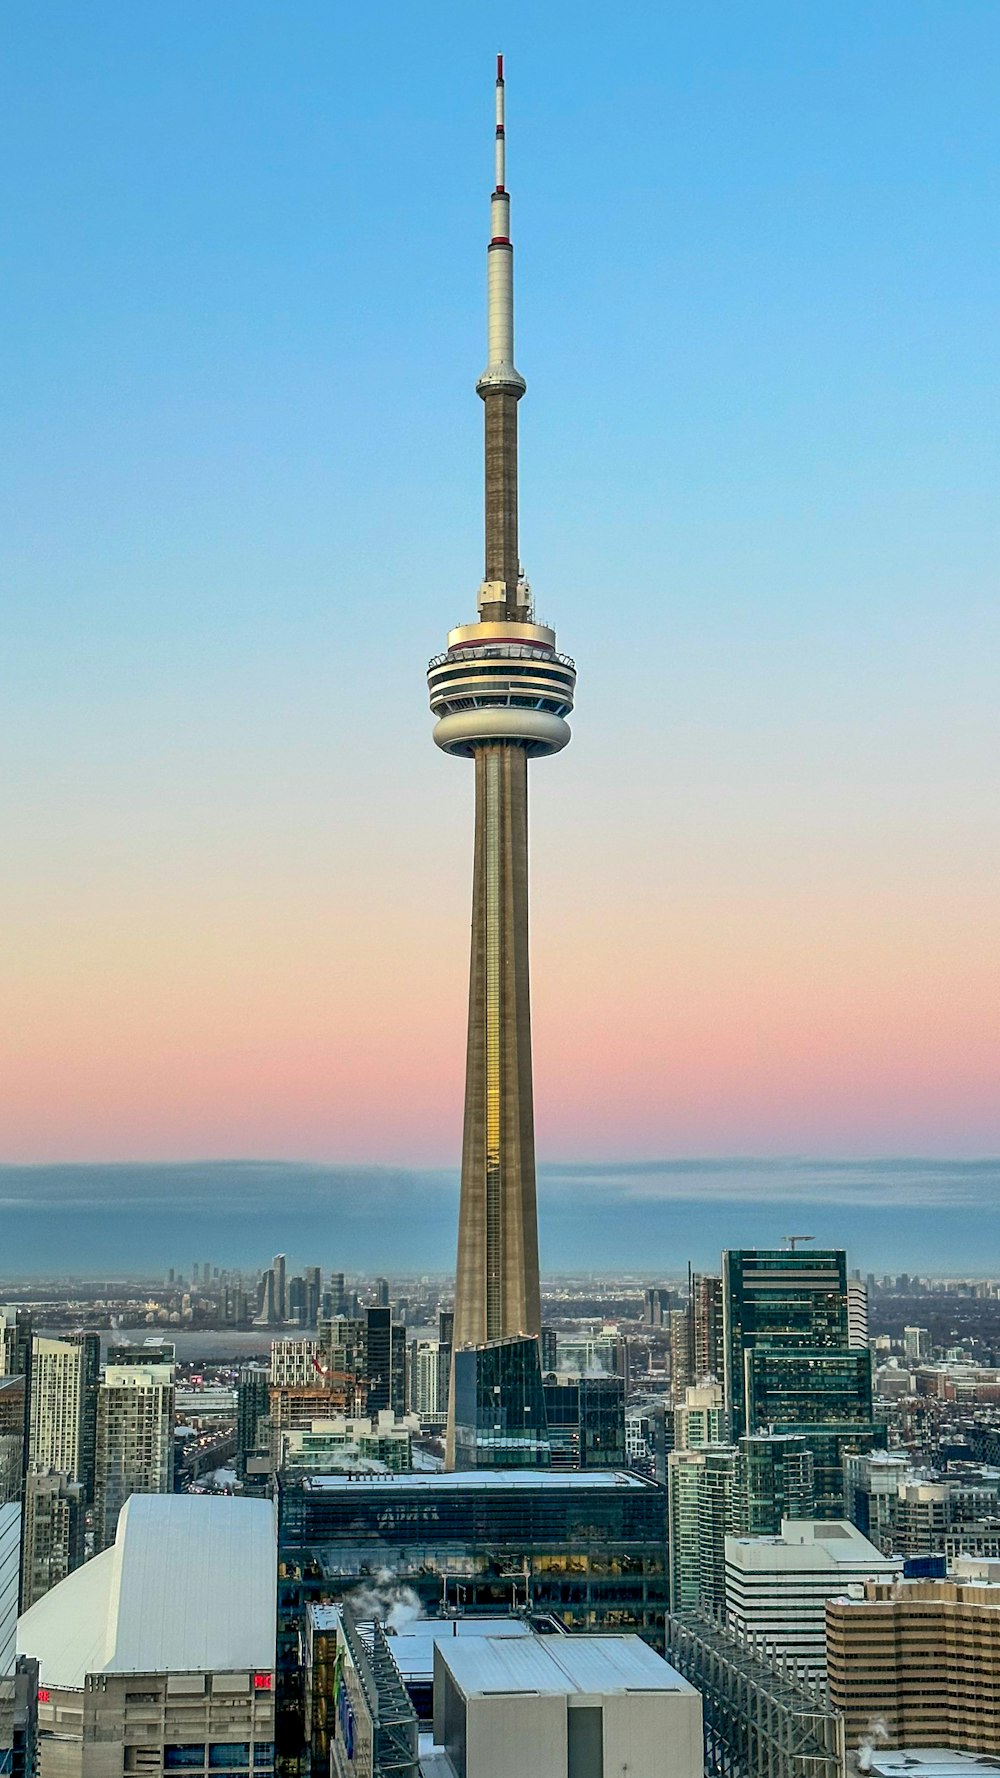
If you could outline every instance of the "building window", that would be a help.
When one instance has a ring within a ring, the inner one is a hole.
[[[170,1771],[204,1768],[205,1763],[205,1744],[165,1744],[164,1749],[164,1769]]]
[[[249,1765],[250,1743],[217,1743],[211,1745],[209,1750],[210,1756],[209,1764],[214,1769],[230,1770],[237,1769],[245,1770]]]
[[[254,1765],[258,1767],[263,1766],[269,1767],[273,1764],[274,1746],[273,1742],[257,1742],[254,1748]]]

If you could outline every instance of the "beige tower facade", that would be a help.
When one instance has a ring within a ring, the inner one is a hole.
[[[82,1344],[72,1341],[35,1336],[32,1343],[29,1419],[29,1464],[32,1468],[55,1471],[69,1477],[80,1477],[82,1464],[86,1399],[85,1353]]]
[[[949,1580],[866,1583],[863,1598],[833,1598],[826,1604],[826,1634],[831,1704],[843,1712],[849,1746],[871,1735],[873,1722],[880,1724],[880,1739],[888,1746],[961,1750],[992,1756],[991,1765],[1000,1753],[1000,1700],[997,1677],[1000,1667],[1000,1585],[977,1581],[966,1584]]]
[[[528,917],[528,759],[559,751],[571,738],[566,718],[572,709],[575,685],[574,663],[556,652],[554,631],[534,621],[530,589],[521,569],[518,546],[517,416],[525,385],[513,359],[513,252],[510,235],[510,202],[505,183],[504,71],[499,60],[496,90],[496,181],[491,200],[491,237],[488,253],[488,364],[476,387],[485,407],[485,576],[478,594],[478,621],[449,632],[447,652],[430,663],[428,679],[437,744],[447,753],[473,759],[475,772],[475,836],[468,1042],[454,1334],[455,1351],[497,1340],[541,1336],[530,1025]]]
[[[95,1473],[95,1546],[99,1552],[114,1544],[120,1511],[132,1494],[170,1494],[173,1485],[174,1375],[171,1364],[107,1366],[98,1394]]]

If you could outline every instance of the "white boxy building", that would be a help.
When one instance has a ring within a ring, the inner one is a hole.
[[[796,1660],[812,1674],[824,1674],[826,1665],[825,1600],[847,1592],[851,1584],[872,1580],[892,1580],[902,1575],[902,1559],[883,1556],[854,1525],[845,1520],[822,1521],[785,1519],[779,1536],[725,1537],[725,1612],[739,1629],[764,1637],[780,1653]]]
[[[625,1771],[632,1778],[702,1778],[704,1763],[701,1698],[696,1689],[635,1635],[555,1635],[438,1641],[434,1653],[434,1756],[421,1758],[421,1770],[431,1778],[592,1778]]]

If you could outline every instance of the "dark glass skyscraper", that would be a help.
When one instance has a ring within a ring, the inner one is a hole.
[[[453,1386],[454,1469],[461,1470],[484,1469],[549,1468],[551,1458],[537,1339],[528,1336],[460,1348],[454,1353]]]
[[[741,1250],[723,1254],[723,1294],[726,1402],[732,1438],[774,1431],[799,1435],[812,1457],[813,1510],[816,1517],[833,1518],[842,1515],[844,1499],[843,1460],[848,1452],[863,1452],[885,1442],[884,1428],[873,1419],[871,1356],[868,1350],[849,1345],[846,1253],[841,1250]]]
[[[745,1354],[760,1346],[816,1348],[848,1348],[846,1253],[839,1250],[812,1250],[808,1253],[785,1250],[733,1250],[723,1253],[723,1295],[724,1386],[731,1436],[736,1439],[747,1430]]]

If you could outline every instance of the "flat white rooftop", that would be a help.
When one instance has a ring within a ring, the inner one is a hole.
[[[886,1557],[849,1521],[782,1520],[781,1535],[751,1537],[725,1536],[726,1564],[746,1571],[829,1572],[835,1575],[839,1569],[856,1569],[860,1564],[870,1569],[872,1575],[898,1573],[903,1559]]]
[[[565,1696],[574,1693],[603,1695],[638,1692],[694,1694],[693,1686],[636,1635],[604,1635],[533,1636],[523,1639],[498,1637],[438,1642],[441,1656],[464,1695],[524,1693]]]
[[[196,1495],[133,1495],[120,1513],[115,1544],[59,1583],[18,1620],[17,1652],[38,1659],[43,1686],[82,1690],[87,1674],[269,1671],[274,1669],[277,1565],[275,1512],[272,1502]]]
[[[404,1681],[430,1680],[433,1675],[434,1647],[436,1643],[479,1638],[528,1638],[535,1633],[524,1618],[511,1615],[468,1615],[453,1618],[415,1617],[400,1628],[383,1624],[394,1659]],[[335,1631],[340,1621],[339,1607],[311,1604],[307,1607],[309,1619],[316,1631]]]
[[[506,1470],[435,1473],[393,1473],[380,1478],[347,1474],[303,1476],[302,1483],[305,1488],[317,1492],[339,1492],[368,1488],[375,1492],[421,1490],[433,1492],[484,1492],[514,1489],[529,1492],[550,1490],[605,1491],[611,1487],[641,1491],[655,1490],[657,1485],[645,1477],[630,1472],[593,1470],[570,1472],[516,1470]]]

